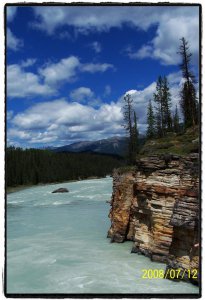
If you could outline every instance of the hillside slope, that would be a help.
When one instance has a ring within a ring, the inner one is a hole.
[[[190,128],[186,130],[186,132],[178,134],[173,133],[169,133],[166,137],[158,139],[149,140],[145,143],[140,152],[140,156],[144,156],[156,154],[167,154],[184,155],[182,156],[192,153],[198,153],[199,151],[200,146],[199,135],[199,129],[200,128],[196,127],[194,128]]]

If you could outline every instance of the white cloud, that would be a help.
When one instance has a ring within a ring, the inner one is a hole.
[[[128,51],[128,55],[132,58],[142,59],[146,57],[149,57],[160,60],[163,65],[179,64],[179,57],[176,53],[178,49],[179,42],[179,38],[184,37],[188,39],[196,62],[199,49],[199,7],[189,6],[139,6],[131,7],[127,6],[119,7],[108,7],[78,7],[55,7],[55,9],[51,7],[35,7],[34,11],[38,19],[35,25],[38,28],[45,31],[49,34],[53,34],[60,26],[70,25],[75,27],[75,31],[79,32],[83,34],[87,34],[91,31],[107,31],[114,26],[119,28],[126,24],[146,31],[153,25],[157,26],[157,30],[153,39],[139,49],[134,51]],[[96,44],[96,49],[98,48],[98,44]]]
[[[87,105],[83,105],[75,102],[70,103],[63,99],[58,99],[51,102],[45,102],[37,104],[26,110],[25,111],[14,116],[11,122],[12,127],[8,131],[8,139],[19,139],[27,142],[28,143],[45,143],[57,141],[59,142],[70,142],[78,140],[87,139],[93,140],[121,133],[124,133],[121,125],[122,121],[122,115],[121,108],[118,103],[104,104],[99,108],[97,109]]]
[[[67,82],[71,82],[77,79],[78,74],[84,72],[92,73],[100,72],[104,72],[109,69],[114,69],[113,65],[105,63],[81,63],[78,57],[72,56],[62,59],[56,63],[49,63],[43,67],[39,68],[38,73],[26,72],[25,68],[30,66],[34,64],[36,60],[34,59],[27,59],[26,61],[22,61],[20,65],[15,64],[7,66],[7,93],[9,97],[17,98],[21,98],[31,96],[56,94],[60,87],[60,84]]]
[[[25,68],[32,66],[36,63],[37,59],[32,58],[28,58],[28,59],[22,61],[21,64],[22,67]]]
[[[58,83],[64,81],[68,81],[66,82],[72,81],[76,78],[76,74],[78,69],[80,65],[80,62],[78,58],[74,56],[70,56],[70,57],[62,59],[59,62],[55,63],[51,63],[44,67],[39,70],[39,73],[45,78],[45,82],[50,85],[54,85]]]
[[[94,42],[90,44],[90,46],[96,53],[100,53],[102,50],[101,44],[97,41],[94,41]]]
[[[19,113],[12,118],[11,123],[11,127],[8,131],[8,138],[13,139],[19,139],[29,144],[39,143],[60,144],[66,144],[82,140],[95,140],[110,137],[116,135],[124,135],[125,132],[122,126],[123,120],[122,108],[124,104],[123,96],[116,102],[112,102],[109,104],[102,104],[97,108],[92,107],[87,98],[86,105],[75,102],[69,102],[64,99],[59,99],[52,101],[39,103],[21,113]],[[144,132],[146,125],[146,106],[155,89],[155,82],[143,90],[140,91],[134,90],[127,92],[131,93],[135,103],[134,107],[137,113],[140,132]],[[93,102],[94,93],[89,88],[81,87],[81,88],[74,90],[71,94],[74,100],[84,99],[82,95],[86,95]]]
[[[20,49],[23,45],[23,41],[19,39],[13,34],[9,28],[7,28],[7,48],[12,49],[10,50],[16,51]]]
[[[7,6],[6,10],[7,14],[7,21],[9,22],[13,21],[14,18],[17,12],[17,7],[13,6]]]
[[[148,57],[153,57],[152,54],[153,50],[152,46],[148,45],[143,45],[137,52],[133,51],[134,50],[130,47],[129,47],[125,50],[130,58],[134,59],[137,58],[142,59]]]
[[[102,63],[104,64],[95,63],[97,64],[93,63],[89,63],[85,64],[82,64],[81,67],[81,71],[84,72],[94,73],[97,72],[104,72],[108,70],[109,69],[114,69],[113,65],[112,64]]]
[[[39,70],[39,72],[44,78],[46,83],[50,85],[55,85],[59,83],[64,81],[71,82],[75,80],[76,80],[77,74],[81,72],[95,73],[98,72],[104,72],[109,69],[114,69],[113,65],[105,63],[99,64],[101,63],[81,63],[78,57],[72,56],[70,56],[70,57],[62,59],[59,62],[55,63],[51,63],[44,67]]]
[[[55,10],[51,7],[35,7],[34,11],[39,20],[35,24],[35,26],[41,29],[46,31],[48,34],[52,34],[55,30],[61,26],[66,25],[71,25],[76,27],[76,29],[83,33],[87,33],[91,30],[99,31],[103,31],[108,30],[113,27],[121,27],[124,23],[141,28],[142,29],[147,30],[151,24],[158,22],[158,19],[160,15],[171,8],[161,8],[159,9],[155,7],[131,7],[127,6],[121,7],[109,7],[107,6],[101,7],[55,7]]]
[[[82,102],[80,101],[85,101],[92,98],[93,96],[94,98],[94,94],[90,88],[85,87],[81,87],[79,88],[78,88],[74,90],[70,93],[70,97],[73,101]]]
[[[137,51],[131,51],[127,53],[131,58],[135,58],[142,59],[148,57],[160,60],[162,64],[167,65],[172,65],[179,64],[181,60],[181,56],[177,53],[179,48],[181,38],[184,37],[189,41],[190,46],[190,50],[194,56],[194,63],[196,63],[198,55],[199,47],[199,16],[197,15],[191,17],[189,16],[172,16],[169,18],[163,18],[160,22],[157,30],[156,35],[153,39],[149,44],[144,45]]]
[[[45,95],[52,94],[55,92],[52,88],[47,85],[40,82],[40,80],[39,76],[31,72],[25,72],[23,68],[22,69],[20,65],[12,64],[14,65],[9,65],[7,68],[7,93],[8,97],[18,98],[22,98],[31,96],[40,95]]]

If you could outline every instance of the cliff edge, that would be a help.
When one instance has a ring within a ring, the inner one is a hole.
[[[197,284],[199,280],[198,276],[190,276],[189,270],[195,270],[199,276],[199,186],[199,155],[195,153],[183,157],[175,155],[154,155],[139,159],[135,167],[130,170],[115,170],[113,176],[113,192],[109,216],[111,220],[111,226],[108,232],[108,236],[112,242],[122,242],[129,240],[134,241],[132,252],[143,254],[154,261],[163,262],[167,264],[167,269],[182,269],[184,273],[183,279],[191,282]]]

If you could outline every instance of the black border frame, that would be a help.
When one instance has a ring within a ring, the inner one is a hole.
[[[89,2],[73,2],[69,3],[55,2],[44,2],[40,3],[30,2],[20,2],[18,3],[6,3],[4,6],[4,42],[5,47],[4,54],[5,72],[4,76],[5,82],[4,122],[5,126],[4,139],[5,137],[4,148],[5,169],[4,172],[5,178],[4,187],[5,199],[4,206],[5,204],[4,215],[4,256],[3,289],[4,295],[8,298],[43,298],[48,299],[81,298],[87,299],[100,298],[112,298],[116,299],[129,298],[143,298],[148,299],[153,298],[191,299],[196,299],[201,298],[202,294],[202,228],[202,208],[201,204],[202,200],[202,144],[202,91],[202,5],[199,3],[177,3],[161,2],[157,3],[147,2],[131,2],[126,3],[114,2],[101,2],[97,3]],[[7,199],[6,176],[6,158],[7,136],[7,78],[6,74],[7,58],[7,52],[6,48],[7,42],[7,25],[6,8],[13,6],[30,6],[28,7],[37,6],[62,6],[66,7],[73,6],[96,6],[101,7],[106,6],[115,7],[132,6],[170,6],[199,7],[199,82],[199,96],[200,118],[200,135],[199,140],[200,144],[199,159],[200,164],[199,173],[199,190],[200,194],[199,209],[199,216],[200,220],[199,235],[200,239],[199,244],[199,256],[200,260],[199,269],[200,276],[199,283],[199,294],[180,294],[172,293],[174,294],[164,293],[157,294],[147,293],[135,293],[126,294],[122,293],[115,293],[111,294],[107,293],[103,294],[93,293],[68,294],[62,293],[55,293],[57,294],[47,293],[43,294],[39,293],[32,294],[28,293],[23,294],[19,293],[7,293],[7,211],[6,207]]]

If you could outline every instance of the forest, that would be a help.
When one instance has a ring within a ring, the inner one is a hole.
[[[124,165],[124,160],[120,157],[111,155],[88,153],[55,153],[49,150],[29,149],[25,149],[12,147],[8,147],[6,151],[6,181],[7,187],[12,187],[22,185],[35,185],[41,183],[48,183],[61,182],[71,180],[76,180],[85,179],[89,177],[104,177],[111,174],[113,169]]]

